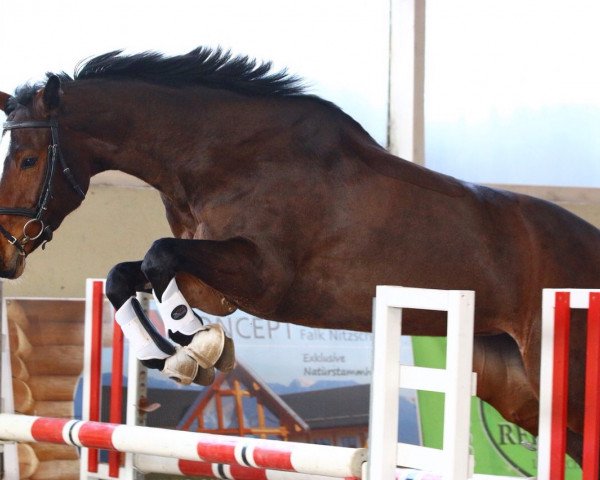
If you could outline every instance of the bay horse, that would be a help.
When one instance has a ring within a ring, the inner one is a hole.
[[[174,277],[189,305],[220,316],[238,308],[263,318],[315,327],[370,331],[372,299],[377,284],[443,289],[466,289],[476,291],[474,369],[478,374],[477,394],[505,417],[535,435],[538,424],[541,292],[543,288],[600,288],[600,231],[568,211],[543,200],[464,182],[397,158],[378,145],[358,123],[333,104],[305,92],[300,79],[260,63],[216,49],[199,48],[183,55],[169,57],[150,52],[126,56],[117,51],[94,57],[78,67],[74,76],[50,74],[39,84],[22,86],[12,95],[0,92],[0,106],[9,117],[3,129],[0,204],[0,276],[14,279],[23,273],[26,256],[49,240],[64,218],[81,204],[93,175],[106,170],[119,170],[144,180],[159,191],[174,238],[156,239],[144,259],[119,264],[111,272],[106,292],[117,309],[137,290],[154,289],[159,298]],[[580,462],[581,456],[585,334],[572,335],[569,410],[569,453]],[[445,335],[445,321],[440,312],[406,311],[402,330],[411,335]],[[574,331],[585,321],[578,311]]]

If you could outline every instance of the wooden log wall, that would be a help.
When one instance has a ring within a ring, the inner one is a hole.
[[[33,415],[70,418],[74,416],[73,405],[74,392],[83,367],[84,301],[25,300],[7,300],[7,307],[15,408],[16,412]],[[43,444],[20,444],[18,448],[21,480],[77,480],[79,476],[79,458],[77,448],[68,446]]]

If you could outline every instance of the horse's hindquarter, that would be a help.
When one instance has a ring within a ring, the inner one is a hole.
[[[478,186],[469,186],[466,197],[449,198],[440,202],[434,195],[429,195],[430,202],[419,212],[437,212],[434,219],[440,226],[436,232],[433,228],[417,228],[412,244],[404,243],[413,261],[407,263],[412,270],[411,277],[419,281],[412,286],[476,290],[476,333],[508,332],[524,348],[538,349],[537,341],[532,333],[540,329],[541,293],[542,288],[600,288],[600,231],[578,217],[551,203],[530,197]]]

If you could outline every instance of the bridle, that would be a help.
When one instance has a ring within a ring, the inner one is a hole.
[[[30,218],[23,227],[23,235],[19,240],[0,224],[0,232],[10,243],[16,247],[22,256],[28,255],[24,248],[27,243],[41,238],[43,239],[42,248],[52,239],[53,229],[49,224],[45,225],[42,218],[47,209],[48,203],[52,197],[53,179],[59,163],[63,174],[75,192],[84,200],[85,194],[77,182],[65,161],[60,148],[58,132],[58,122],[54,119],[45,121],[26,120],[22,121],[8,121],[3,124],[3,131],[28,128],[49,128],[51,132],[51,143],[48,147],[48,155],[43,185],[36,206],[32,208],[8,207],[0,207],[0,214],[21,216]],[[34,225],[38,225],[40,229],[38,233],[32,236],[28,233]]]

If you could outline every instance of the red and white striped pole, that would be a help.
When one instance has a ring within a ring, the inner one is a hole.
[[[236,465],[218,464],[161,457],[146,455],[135,455],[135,461],[136,469],[143,473],[158,473],[194,477],[241,480],[336,480],[330,476],[310,475],[300,473],[254,468]],[[355,477],[348,477],[344,480],[355,480]]]
[[[146,427],[111,424],[107,423],[7,414],[0,414],[0,439],[9,441],[46,442],[98,449],[102,449],[204,462],[262,469],[278,470],[339,478],[361,478],[362,465],[366,460],[366,450],[341,447],[266,440]]]
[[[191,477],[196,476],[232,480],[337,480],[329,476],[313,475],[282,471],[259,469],[221,464],[213,464],[197,461],[189,461],[145,455],[136,455],[135,460],[137,470],[143,473],[161,473],[171,475],[179,475]],[[396,471],[395,480],[443,480],[443,476],[412,469],[398,468]],[[343,480],[359,480],[354,477],[347,477]]]

